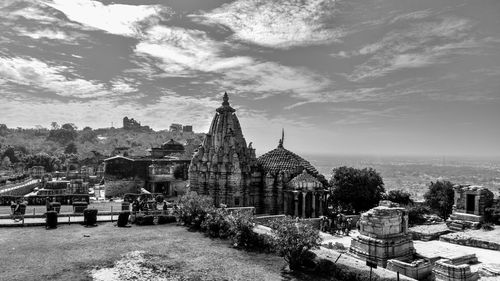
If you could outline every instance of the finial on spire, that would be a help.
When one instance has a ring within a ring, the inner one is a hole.
[[[282,128],[282,136],[280,140],[279,139],[279,143],[278,148],[283,148],[284,138],[284,128]]]
[[[229,101],[228,103],[229,98],[227,92],[225,92],[223,97],[223,101],[222,105],[225,106],[229,106]]]

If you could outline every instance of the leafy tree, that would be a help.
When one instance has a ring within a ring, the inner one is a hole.
[[[409,197],[411,197],[410,193],[400,190],[390,190],[384,197],[384,199],[396,203],[403,205],[408,205],[414,201]]]
[[[59,124],[56,122],[51,122],[51,128],[52,130],[56,130],[60,128]]]
[[[65,149],[64,153],[67,154],[76,154],[77,152],[77,145],[76,147],[75,143],[72,142],[68,144]]]
[[[282,220],[276,220],[271,223],[272,232],[275,236],[274,247],[278,254],[283,257],[288,264],[290,269],[294,270],[298,269],[302,266],[309,256],[308,254],[309,250],[319,248],[321,242],[321,238],[319,234],[319,230],[313,228],[311,225],[300,222],[298,222],[290,217],[287,217]]]
[[[453,183],[446,181],[436,181],[435,183],[431,182],[429,186],[429,190],[424,194],[425,201],[428,206],[439,214],[442,218],[447,219],[452,212],[452,208],[454,203],[454,196]]]
[[[54,129],[50,131],[47,140],[49,140],[60,143],[60,144],[65,145],[69,144],[70,142],[74,142],[77,136],[76,128],[72,123],[69,123],[62,125],[60,129]]]
[[[8,156],[5,156],[2,161],[0,166],[4,168],[9,168],[12,163],[11,162]]]
[[[354,209],[354,211],[359,212],[369,209],[377,205],[382,198],[384,192],[385,192],[383,180],[379,174],[374,169],[370,168],[359,169],[343,166],[333,170],[333,175],[330,181],[330,183],[333,187],[330,198],[332,204],[339,206],[344,209]]]
[[[75,123],[66,123],[62,125],[61,128],[61,129],[73,131],[78,129],[77,128],[74,124]]]
[[[16,151],[14,147],[9,146],[4,152],[2,156],[2,160],[3,159],[6,157],[10,158],[9,159],[12,163],[16,163],[20,161],[19,160],[16,154]]]
[[[85,127],[82,132],[79,133],[79,138],[81,143],[89,142],[93,143],[97,142],[97,133],[96,133],[89,127]]]
[[[4,124],[0,124],[0,136],[6,136],[8,133],[8,127]]]

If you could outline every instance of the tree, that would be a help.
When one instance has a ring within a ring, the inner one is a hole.
[[[452,212],[452,208],[454,203],[454,196],[453,183],[446,181],[436,181],[435,183],[431,182],[429,186],[429,190],[424,194],[425,201],[428,206],[439,214],[443,219],[447,219]]]
[[[411,196],[410,193],[400,190],[390,190],[384,197],[384,199],[396,203],[403,205],[408,205],[414,201],[409,197]]]
[[[365,211],[376,206],[381,199],[385,191],[383,181],[381,177],[374,169],[370,168],[359,169],[343,166],[333,170],[333,175],[330,181],[330,183],[333,187],[330,198],[332,204],[339,206],[346,210],[352,209],[357,212]]]
[[[67,123],[63,125],[62,125],[60,129],[52,129],[49,133],[47,140],[53,141],[65,145],[69,144],[70,142],[74,142],[77,136],[76,127],[71,123]]]
[[[56,122],[51,122],[51,128],[52,130],[56,130],[60,128],[59,124]]]
[[[8,133],[8,126],[7,128],[6,124],[0,124],[0,136],[6,136]]]
[[[0,166],[3,168],[9,168],[11,165],[12,164],[8,156],[5,156],[2,161]]]
[[[72,142],[68,144],[65,149],[64,153],[67,154],[77,154],[77,145],[76,147],[75,143]]]
[[[75,123],[66,123],[62,125],[61,128],[61,129],[73,131],[71,130],[77,130],[77,127],[73,124]]]
[[[321,244],[321,238],[319,234],[319,230],[313,228],[311,225],[300,222],[298,222],[290,217],[287,217],[282,220],[276,220],[271,223],[271,228],[275,238],[274,245],[278,255],[282,256],[289,265],[290,269],[293,270],[299,269],[307,259],[309,250],[318,248]]]

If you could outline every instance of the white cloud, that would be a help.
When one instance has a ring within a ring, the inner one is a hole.
[[[45,4],[62,12],[71,20],[93,28],[103,30],[110,33],[115,34],[134,37],[140,34],[140,24],[146,21],[153,20],[161,14],[169,10],[158,5],[129,5],[117,4],[105,5],[98,1],[86,0],[75,0],[71,1],[63,0],[53,0],[51,1],[46,1]]]
[[[304,1],[294,0],[275,1],[263,0],[237,0],[196,18],[205,23],[212,23],[225,25],[235,32],[234,37],[237,39],[263,46],[277,48],[288,48],[296,46],[301,46],[323,44],[338,40],[344,34],[341,28],[330,26],[335,11],[334,0],[308,0]]]
[[[246,56],[224,57],[221,50],[226,46],[209,38],[206,33],[202,31],[162,26],[154,26],[145,33],[145,40],[137,45],[136,52],[140,54],[147,54],[161,59],[161,63],[156,64],[169,76],[195,76],[199,72],[215,73],[221,75],[222,79],[215,81],[220,85],[230,90],[241,92],[250,92],[261,96],[273,95],[283,93],[294,94],[307,93],[319,91],[329,85],[329,80],[306,69],[289,67],[273,62],[262,62]]]
[[[352,52],[350,56],[357,55],[368,56],[369,58],[355,69],[354,72],[347,76],[351,81],[362,81],[367,79],[380,77],[401,69],[415,68],[419,68],[435,64],[448,62],[447,57],[452,54],[471,54],[482,44],[468,34],[474,23],[466,19],[453,17],[445,17],[440,19],[411,24],[405,28],[391,31],[379,41],[365,46],[361,48],[356,52]],[[423,13],[420,15],[412,15],[417,18],[424,17],[427,13]]]
[[[70,69],[64,66],[54,66],[33,58],[28,59],[22,58],[12,58],[0,57],[0,82],[7,82],[49,90],[60,96],[66,96],[78,98],[89,98],[108,95],[108,93],[102,84],[93,81],[89,81],[82,79],[69,79],[63,74],[72,72]]]

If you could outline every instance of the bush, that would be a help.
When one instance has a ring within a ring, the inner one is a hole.
[[[487,208],[486,207],[484,216],[485,222],[493,224],[498,224],[500,219],[500,210],[495,208]]]
[[[98,210],[96,209],[85,209],[83,213],[84,215],[84,225],[87,226],[95,226],[97,223],[97,216]]]
[[[45,213],[46,217],[46,229],[50,229],[57,228],[58,219],[58,215],[56,211],[49,211]]]
[[[213,212],[215,208],[211,197],[205,196],[201,196],[194,192],[189,192],[179,198],[176,202],[177,207],[174,211],[175,215],[187,226],[189,226],[193,229],[201,229],[201,225],[205,219],[205,217],[208,213]]]
[[[411,226],[420,224],[424,224],[426,221],[425,215],[430,213],[430,211],[429,207],[425,206],[413,206],[409,208],[408,209],[408,224]]]
[[[158,218],[158,224],[163,224],[174,223],[176,222],[176,218],[175,216],[165,215],[159,215]]]
[[[481,227],[483,229],[481,230],[487,231],[491,231],[495,229],[494,225],[491,223],[483,223]]]
[[[129,211],[121,211],[118,217],[117,226],[120,227],[125,227],[127,226],[130,213]]]
[[[303,266],[307,259],[309,250],[319,248],[321,241],[318,230],[307,224],[300,222],[298,222],[290,217],[286,217],[282,220],[272,222],[271,226],[273,234],[275,235],[274,246],[278,254],[283,257],[288,264],[291,270],[296,270]]]
[[[210,237],[215,238],[220,237],[218,238],[226,239],[231,236],[231,227],[230,220],[229,216],[232,216],[224,209],[216,209],[211,212],[206,214],[205,218],[200,226],[202,231],[206,233]]]
[[[251,215],[247,213],[239,212],[231,214],[227,217],[230,227],[231,238],[234,246],[237,248],[248,250],[255,250],[263,252],[272,252],[272,248],[273,243],[271,238],[266,235],[261,235],[253,231],[255,224]]]
[[[138,225],[154,225],[154,216],[150,215],[141,215],[136,217],[135,222]]]

